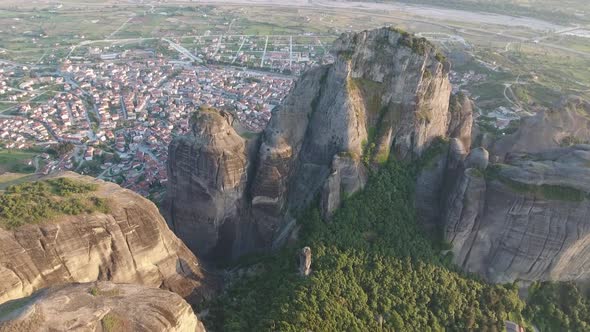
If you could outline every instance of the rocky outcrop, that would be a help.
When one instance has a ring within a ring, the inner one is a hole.
[[[341,195],[356,192],[364,187],[368,178],[367,171],[361,160],[350,155],[346,154],[338,154],[333,157],[331,172],[324,184],[320,194],[320,209],[323,215],[324,219],[329,220],[334,212],[339,206],[342,199]]]
[[[227,134],[222,143],[217,139],[201,140],[196,133],[176,140],[170,145],[168,217],[175,230],[198,253],[214,253],[234,257],[253,249],[264,249],[276,246],[286,239],[295,222],[290,213],[305,207],[319,195],[323,216],[329,218],[344,196],[359,190],[365,184],[369,167],[377,167],[392,155],[401,159],[412,159],[420,156],[435,139],[450,133],[464,139],[471,123],[469,102],[464,98],[457,99],[454,116],[449,111],[451,86],[448,79],[449,64],[428,41],[390,28],[344,34],[332,46],[335,57],[335,63],[314,68],[303,74],[281,106],[274,111],[255,154],[246,156],[243,142],[230,128],[222,128]],[[232,182],[219,187],[211,179],[216,178],[218,169],[221,174],[231,173]],[[216,161],[229,153],[220,151],[229,151],[230,163],[215,162],[199,163],[202,158]],[[246,172],[250,165],[253,173]],[[212,126],[202,122],[199,126]]]
[[[522,118],[519,128],[516,133],[507,136],[499,140],[494,144],[492,152],[501,159],[507,154],[511,152],[518,152],[535,153],[544,151],[548,149],[567,146],[582,143],[590,143],[590,102],[580,98],[571,97],[566,99],[558,106],[552,109],[539,112],[533,116]]]
[[[311,272],[312,255],[311,248],[307,247],[305,247],[300,250],[299,255],[299,274],[304,277],[308,276]]]
[[[474,149],[470,151],[465,160],[465,168],[472,168],[480,170],[485,170],[489,163],[489,152],[485,149],[480,147]]]
[[[437,52],[428,42],[385,28],[356,34],[344,34],[334,43],[332,50],[336,56],[334,64],[313,69],[301,78],[282,106],[273,116],[265,131],[259,157],[259,164],[252,192],[254,212],[260,220],[269,220],[274,227],[280,226],[273,219],[285,212],[308,204],[330,177],[331,190],[324,190],[324,195],[329,195],[326,214],[339,203],[337,192],[350,193],[361,187],[366,178],[362,163],[354,163],[362,158],[374,164],[385,161],[392,152],[399,158],[411,158],[419,155],[435,138],[446,134],[449,120],[448,109],[451,86],[448,80],[448,63],[437,60]],[[355,181],[361,185],[353,188],[337,187],[338,178],[333,177],[341,166],[333,163],[343,161],[334,158],[337,154],[347,156],[349,165],[357,169],[349,173],[345,182]]]
[[[486,154],[477,149],[464,162],[464,168],[447,197],[444,221],[446,239],[452,243],[456,263],[468,271],[477,273],[494,282],[508,282],[516,280],[564,280],[585,281],[590,278],[590,264],[587,259],[590,254],[590,199],[590,145],[576,145],[568,148],[557,148],[534,154],[512,153],[507,155],[504,164],[494,164],[487,167]]]
[[[6,303],[0,306],[0,332],[27,331],[141,331],[196,332],[204,332],[205,328],[195,315],[189,304],[178,295],[174,293],[160,289],[136,285],[124,284],[114,284],[107,281],[97,283],[73,284],[43,289],[28,297]]]
[[[418,220],[422,226],[429,230],[440,228],[446,192],[463,169],[463,162],[467,155],[472,141],[471,135],[473,120],[473,110],[472,103],[464,94],[451,95],[450,106],[450,119],[446,137],[450,143],[440,141],[433,145],[430,152],[431,156],[427,156],[427,161],[423,157],[421,168],[417,178],[415,197],[415,206]],[[469,154],[471,162],[477,162],[484,163],[483,168],[487,167],[488,152],[482,149],[475,149]],[[481,159],[485,157],[485,162]]]
[[[473,118],[473,102],[463,93],[460,92],[451,96],[449,107],[451,119],[447,132],[447,137],[458,138],[461,142],[465,149],[469,150],[471,146]]]
[[[228,113],[204,107],[191,117],[191,133],[177,138],[170,144],[168,166],[169,182],[165,207],[168,222],[173,230],[193,252],[202,257],[210,257],[214,251],[219,255],[231,254],[235,240],[239,233],[240,224],[236,224],[246,188],[248,162],[246,141],[232,128],[233,117]]]
[[[107,280],[119,283],[133,283],[161,288],[175,292],[193,303],[199,302],[211,293],[213,285],[208,282],[196,257],[170,230],[154,204],[140,196],[115,184],[71,173],[58,175],[98,184],[98,189],[93,195],[108,199],[110,212],[57,217],[39,224],[27,224],[11,230],[0,229],[0,303],[32,294],[36,290],[50,286],[75,282],[89,282],[99,280]]]

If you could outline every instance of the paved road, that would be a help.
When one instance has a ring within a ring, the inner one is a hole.
[[[269,38],[268,34],[266,37],[264,49],[261,59],[261,63],[260,66],[263,67],[264,67],[263,65],[266,54],[267,48]]]
[[[236,54],[233,60],[232,61],[232,65],[236,61],[238,57],[240,52],[242,49],[246,39],[247,39],[246,37],[242,37],[242,41],[237,52],[236,53]]]
[[[203,63],[203,60],[199,58],[192,54],[192,53],[182,46],[166,38],[162,38],[163,41],[167,42],[177,51],[188,57],[190,59],[199,63]]]

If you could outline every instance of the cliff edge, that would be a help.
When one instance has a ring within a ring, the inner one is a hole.
[[[140,196],[115,184],[72,173],[65,173],[31,184],[27,187],[15,187],[12,192],[3,194],[3,199],[15,202],[22,198],[30,202],[37,200],[37,204],[27,203],[27,216],[40,215],[40,219],[24,223],[17,217],[18,224],[10,224],[10,211],[6,201],[2,211],[3,223],[0,229],[0,303],[29,295],[42,288],[74,282],[109,281],[117,283],[132,283],[162,288],[177,293],[192,303],[197,303],[208,297],[215,286],[209,282],[196,257],[170,230],[154,204]],[[85,200],[103,205],[100,210],[92,210],[86,205]],[[61,187],[51,187],[44,182],[57,180]],[[57,204],[63,210],[56,212],[50,209]],[[52,200],[50,206],[41,204],[48,199]],[[91,188],[84,194],[79,188]]]

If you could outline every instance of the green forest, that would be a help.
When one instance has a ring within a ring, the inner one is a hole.
[[[346,199],[330,221],[323,221],[317,208],[311,208],[299,217],[302,230],[297,244],[270,255],[245,257],[234,270],[242,269],[248,277],[243,277],[232,283],[223,294],[208,305],[209,313],[204,319],[208,328],[215,331],[504,331],[504,320],[517,322],[532,332],[532,323],[543,331],[589,331],[590,316],[587,298],[573,284],[553,283],[537,283],[530,288],[528,303],[518,298],[517,284],[495,285],[481,281],[476,276],[463,274],[451,262],[450,254],[443,255],[448,246],[435,235],[426,234],[417,226],[413,198],[417,167],[390,160],[372,177],[364,190]],[[313,254],[312,273],[308,278],[297,275],[297,250],[304,246],[310,246]],[[421,161],[412,165],[423,165]]]
[[[299,218],[303,226],[298,245],[258,260],[246,259],[242,266],[258,266],[252,277],[243,279],[232,285],[223,296],[214,302],[206,321],[212,330],[223,331],[249,330],[254,331],[461,331],[469,330],[488,331],[501,331],[507,318],[521,322],[524,304],[518,297],[515,285],[491,285],[463,275],[452,266],[450,259],[440,254],[440,246],[417,227],[412,197],[416,173],[408,166],[391,160],[376,174],[372,176],[365,190],[348,198],[329,222],[322,221],[318,209],[310,209]],[[312,274],[306,279],[296,274],[297,261],[295,251],[303,246],[310,246],[313,253]]]
[[[528,289],[529,295],[527,300],[528,304],[525,313],[541,331],[590,331],[590,302],[586,296],[572,283],[540,282],[536,282]]]

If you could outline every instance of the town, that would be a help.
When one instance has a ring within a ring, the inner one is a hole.
[[[185,134],[189,128],[189,114],[198,110],[202,104],[232,112],[239,121],[244,135],[260,132],[269,120],[272,110],[285,97],[293,82],[292,77],[228,66],[199,65],[189,61],[175,60],[157,56],[154,52],[136,52],[123,58],[92,61],[65,60],[56,72],[39,74],[30,69],[6,64],[0,70],[0,84],[4,97],[15,102],[15,107],[0,118],[0,142],[6,149],[29,149],[41,146],[63,145],[70,147],[59,149],[62,153],[53,158],[44,152],[38,172],[45,174],[63,170],[71,170],[118,183],[145,196],[158,193],[167,180],[166,168],[167,148],[174,135]],[[11,87],[14,81],[23,81],[16,87]]]

